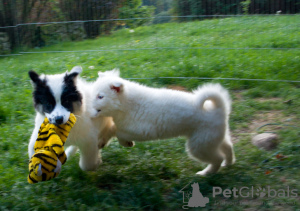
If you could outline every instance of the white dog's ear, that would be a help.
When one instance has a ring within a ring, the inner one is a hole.
[[[123,89],[123,83],[119,82],[115,82],[111,84],[110,88],[116,92],[116,93],[120,93],[123,92],[124,87]]]
[[[77,73],[77,75],[81,73],[82,71],[82,67],[80,66],[75,66],[75,68],[74,66],[70,72],[70,74],[75,73]]]
[[[114,76],[120,77],[120,70],[118,68],[114,68],[114,69],[110,71]]]
[[[98,76],[101,77],[105,76],[105,72],[98,72]]]
[[[120,76],[120,72],[118,68],[116,68],[110,71],[102,72],[98,72],[98,76],[101,77],[108,76],[112,76],[119,77]]]

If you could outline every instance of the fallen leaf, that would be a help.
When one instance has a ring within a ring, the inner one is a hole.
[[[272,171],[268,170],[264,173],[267,175],[271,173],[271,172]]]
[[[288,157],[281,154],[277,154],[276,157],[277,159],[282,160],[286,159]]]

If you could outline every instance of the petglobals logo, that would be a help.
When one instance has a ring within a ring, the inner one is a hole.
[[[266,199],[271,198],[287,198],[285,197],[298,198],[298,189],[293,189],[288,186],[278,189],[270,187],[272,186],[262,187],[256,187],[252,186],[250,187],[242,187],[238,188],[234,187],[232,189],[226,188],[228,189],[223,189],[220,187],[212,187],[212,195],[211,199],[216,197],[216,196],[228,198],[236,198],[237,200],[247,198],[257,198],[257,197]],[[204,208],[208,203],[209,205],[210,199],[206,196],[202,194],[206,192],[201,193],[199,184],[194,182],[195,183],[189,183],[178,192],[182,193],[183,200],[183,204],[182,208],[185,209],[200,207]]]
[[[272,198],[279,197],[277,198],[286,197],[290,197],[294,198],[298,197],[298,190],[296,189],[291,189],[288,185],[284,188],[278,189],[274,189],[269,186],[266,187],[268,188],[260,188],[262,187],[255,188],[252,186],[250,187],[243,187],[239,188],[239,189],[235,187],[231,189],[224,189],[224,190],[220,187],[213,187],[213,198],[214,198],[218,195],[220,195],[226,198],[234,197],[235,198],[252,198],[257,197],[264,198],[262,197]]]
[[[208,202],[209,204],[209,199],[208,197],[204,197],[200,191],[199,184],[194,182],[194,183],[190,185],[191,184],[186,185],[184,188],[179,191],[180,192],[183,194],[183,203],[187,203],[187,204],[182,206],[183,209],[188,209],[188,207],[205,207]]]

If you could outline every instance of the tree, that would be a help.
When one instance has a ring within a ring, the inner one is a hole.
[[[46,11],[51,11],[51,4],[53,4],[54,0],[0,0],[0,26],[5,28],[1,28],[0,31],[8,33],[10,44],[13,49],[18,46],[16,40],[18,40],[22,43],[19,44],[25,44],[31,43],[31,39],[28,38],[31,34],[31,31],[37,28],[34,26],[28,26],[14,27],[18,25],[16,24],[21,24],[31,22],[39,22],[42,15],[47,16],[49,22],[50,17]]]
[[[0,27],[8,27],[6,28],[0,28],[0,32],[5,32],[8,34],[10,42],[11,48],[13,48],[16,46],[15,37],[15,28],[11,27],[16,25],[16,21],[15,16],[13,9],[15,5],[15,1],[11,0],[2,0],[0,3]]]
[[[84,26],[86,33],[88,38],[93,38],[101,34],[100,28],[105,33],[109,33],[113,25],[112,21],[108,21],[110,20],[118,18],[118,9],[121,7],[124,0],[100,0],[102,1],[96,0],[59,0],[60,8],[63,13],[66,20],[71,21],[76,21],[78,20],[85,21]]]

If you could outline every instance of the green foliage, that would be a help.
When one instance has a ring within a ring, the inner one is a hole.
[[[249,13],[249,9],[251,2],[251,0],[248,0],[240,2],[242,9],[244,15],[248,15]]]
[[[201,15],[205,13],[204,10],[201,5],[202,5],[202,3],[201,1],[193,0],[176,0],[174,1],[173,2],[173,6],[171,11],[172,11],[175,16],[194,16]],[[186,19],[178,19],[181,20],[186,21]],[[191,19],[196,19],[194,18],[188,18]]]
[[[151,18],[154,12],[155,8],[154,6],[141,6],[142,2],[141,0],[126,0],[124,4],[124,6],[119,9],[120,13],[120,18],[123,19],[132,19],[130,20],[126,20],[126,25],[131,28],[134,28],[142,25],[146,23],[151,22]]]
[[[149,6],[153,6],[157,9],[155,9],[155,14],[157,14],[170,10],[172,5],[172,0],[143,0],[143,5]]]
[[[40,54],[25,54],[20,56],[0,58],[2,71],[0,75],[0,142],[0,210],[181,210],[183,204],[180,190],[191,182],[198,182],[203,195],[210,198],[210,202],[205,208],[209,210],[296,210],[300,206],[298,198],[269,198],[239,199],[221,197],[212,198],[212,187],[232,188],[270,186],[275,189],[288,186],[299,190],[299,145],[300,95],[298,83],[227,80],[169,79],[158,77],[198,77],[268,79],[277,80],[300,80],[299,47],[299,16],[275,16],[259,17],[253,16],[178,23],[159,24],[134,28],[133,34],[127,29],[115,31],[112,35],[79,42],[65,42],[39,49],[33,49]],[[228,168],[224,168],[217,174],[205,177],[198,177],[194,173],[204,168],[206,164],[190,160],[185,151],[186,138],[180,137],[161,141],[138,143],[132,148],[124,148],[114,139],[110,145],[102,150],[103,163],[96,172],[84,172],[78,167],[79,157],[78,153],[63,166],[61,174],[54,180],[34,185],[27,184],[28,166],[27,144],[34,126],[34,111],[32,101],[32,88],[28,75],[29,70],[50,74],[62,73],[76,65],[81,65],[84,71],[81,76],[90,81],[95,81],[98,72],[112,69],[116,67],[120,68],[122,78],[151,78],[147,79],[133,80],[154,87],[183,86],[189,91],[206,82],[219,82],[229,90],[233,100],[233,106],[230,118],[230,127],[237,159],[236,164]],[[280,143],[275,151],[266,152],[251,145],[251,137],[258,127],[266,123],[281,123],[297,127],[281,126],[268,128],[279,135]],[[276,151],[287,157],[281,160],[275,157]],[[52,54],[45,51],[78,51]],[[284,45],[295,49],[280,49]],[[248,49],[251,48],[271,48],[275,49]],[[104,51],[82,51],[99,49]],[[272,118],[268,118],[268,114],[273,114]]]

